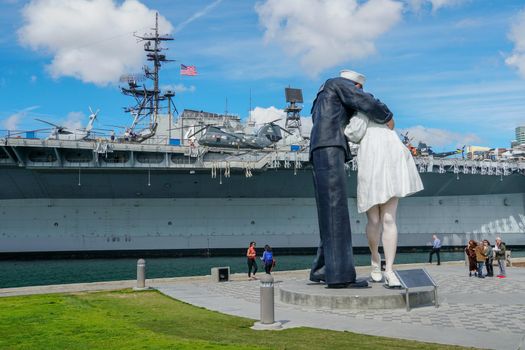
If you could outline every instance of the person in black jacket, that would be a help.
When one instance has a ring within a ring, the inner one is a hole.
[[[329,288],[366,287],[367,281],[357,281],[352,249],[351,230],[348,210],[347,183],[344,163],[350,160],[351,156],[347,140],[344,134],[344,130],[354,113],[358,111],[367,115],[372,121],[382,124],[389,123],[389,127],[393,129],[393,115],[387,106],[370,94],[363,91],[362,87],[365,80],[364,76],[356,72],[343,70],[340,77],[329,79],[321,86],[313,103],[312,112],[313,125],[310,140],[310,160],[313,165],[313,176],[318,215],[320,238],[320,243],[310,274],[310,280],[316,282],[324,281]]]

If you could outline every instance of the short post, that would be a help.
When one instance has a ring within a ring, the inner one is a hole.
[[[148,289],[145,285],[145,279],[146,275],[145,270],[146,264],[145,260],[141,258],[137,262],[137,284],[134,290],[144,290]]]
[[[260,296],[261,318],[261,324],[274,324],[274,280],[272,276],[268,274],[264,274],[260,279]]]
[[[263,274],[260,278],[260,311],[261,317],[260,322],[256,322],[252,328],[256,330],[262,330],[281,329],[281,322],[275,322],[274,315],[274,281],[273,277],[269,274]]]

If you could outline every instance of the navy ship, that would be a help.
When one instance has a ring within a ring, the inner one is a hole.
[[[172,38],[159,35],[157,25],[153,34],[140,37],[152,68],[145,67],[144,74],[122,77],[127,86],[121,92],[134,98],[136,105],[128,109],[134,121],[120,136],[96,137],[91,129],[98,113],[92,111],[89,124],[83,130],[71,130],[48,122],[53,128],[48,138],[36,138],[33,132],[7,133],[0,138],[0,257],[21,254],[93,253],[176,252],[183,254],[198,254],[246,247],[250,240],[284,249],[314,249],[318,244],[318,225],[307,139],[301,132],[301,92],[297,89],[286,89],[286,119],[284,127],[275,121],[256,126],[252,120],[244,122],[237,116],[190,110],[185,110],[174,119],[173,92],[159,90],[159,71],[162,64],[169,61],[162,53],[161,43]],[[525,245],[525,162],[518,160],[475,160],[437,157],[429,153],[414,157],[426,189],[413,196],[401,200],[398,211],[399,246],[404,247],[423,247],[429,244],[433,233],[441,237],[444,246],[459,247],[471,239],[503,237],[508,245]],[[348,198],[354,246],[367,247],[365,232],[366,216],[357,214],[356,199],[357,161],[348,162]],[[142,80],[152,81],[151,89],[138,83]]]

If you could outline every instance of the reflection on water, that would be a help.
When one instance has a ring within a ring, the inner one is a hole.
[[[89,282],[136,279],[136,259],[125,259],[89,259],[14,261],[0,261],[0,288],[40,285]],[[211,267],[229,266],[232,273],[246,272],[246,258],[242,256],[233,256],[231,257],[222,257],[152,258],[146,259],[147,278],[153,278],[176,277],[198,275],[209,275]],[[285,255],[276,257],[277,261],[276,270],[289,270],[308,269],[313,261],[313,255]],[[396,257],[396,263],[419,263],[428,261],[428,253],[399,253]],[[464,256],[463,252],[441,252],[441,261],[463,260]],[[355,255],[356,266],[369,265],[369,254],[364,254]],[[525,256],[525,251],[512,251],[514,257]],[[259,272],[264,270],[259,262]]]

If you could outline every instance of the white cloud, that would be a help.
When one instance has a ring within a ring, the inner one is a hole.
[[[261,125],[272,121],[276,121],[276,125],[277,124],[283,127],[286,119],[286,113],[281,109],[272,106],[268,108],[259,107],[255,107],[252,111],[250,115],[251,119],[255,122],[256,125]]]
[[[512,54],[505,60],[506,64],[517,69],[520,75],[525,79],[525,8],[517,15],[511,27],[510,33],[508,34],[509,38],[514,44],[514,49]]]
[[[4,120],[2,122],[2,126],[4,129],[11,130],[17,130],[18,125],[20,122],[23,116],[24,115],[20,113],[16,113],[11,115]]]
[[[196,91],[196,87],[193,85],[187,86],[181,83],[182,84],[170,85],[165,85],[161,87],[161,89],[164,93],[165,92],[168,90],[174,91],[176,93],[183,93],[188,92],[192,93]]]
[[[69,129],[79,129],[83,127],[83,121],[85,117],[85,114],[81,112],[75,112],[75,111],[67,114],[66,118],[59,123],[59,125],[67,127]]]
[[[407,132],[412,144],[416,145],[420,142],[426,143],[426,144],[435,148],[444,147],[460,147],[467,145],[479,144],[482,139],[473,133],[459,133],[444,129],[429,128],[419,125],[405,129],[399,129],[399,133],[403,134]]]
[[[408,0],[409,5],[411,6],[413,10],[417,12],[421,10],[425,6],[430,6],[433,12],[445,7],[452,7],[460,5],[471,0]]]
[[[283,109],[279,109],[273,106],[267,108],[259,107],[255,107],[252,111],[250,115],[251,119],[255,122],[256,126],[259,127],[266,123],[274,121],[278,126],[284,127],[286,123],[286,113]],[[311,117],[301,117],[301,135],[309,137],[312,126],[312,122]]]
[[[265,42],[277,42],[288,55],[299,58],[300,64],[313,77],[325,69],[330,68],[349,60],[362,59],[376,52],[374,41],[401,20],[403,6],[402,2],[391,0],[371,0],[364,2],[353,0],[291,0],[287,1],[273,0],[268,0],[256,5],[256,10],[259,16],[259,20],[265,31]]]
[[[18,129],[19,124],[23,121],[28,114],[34,110],[39,108],[39,106],[32,106],[16,112],[12,114],[0,122],[0,124],[4,129],[13,131]]]
[[[121,74],[137,71],[145,60],[141,45],[131,33],[136,32],[140,35],[154,26],[155,12],[136,0],[126,0],[120,4],[110,0],[33,0],[23,8],[24,25],[17,31],[20,43],[36,51],[43,51],[53,56],[51,63],[47,66],[48,72],[55,78],[66,76],[73,77],[86,82],[102,85],[117,82]],[[163,17],[159,15],[159,27],[162,34],[172,32],[172,25]]]
[[[457,6],[461,4],[466,2],[466,0],[429,0],[432,5],[433,11],[436,11],[444,7],[450,7]]]
[[[203,9],[198,11],[191,16],[186,20],[181,23],[175,28],[174,32],[178,33],[180,31],[189,24],[199,18],[207,14],[208,13],[223,1],[224,0],[215,0],[214,2],[208,5],[204,8]]]
[[[36,75],[31,75],[30,80],[31,83],[36,83],[37,79],[38,79]]]

